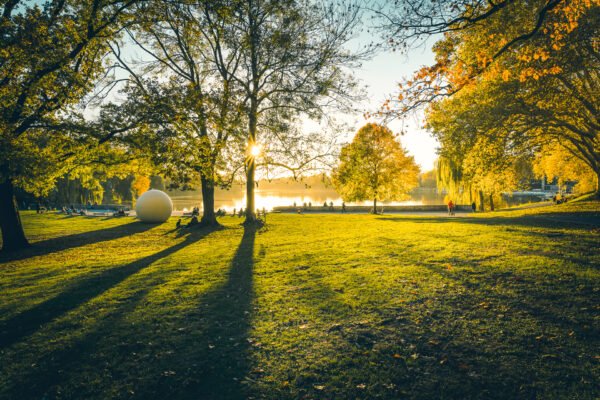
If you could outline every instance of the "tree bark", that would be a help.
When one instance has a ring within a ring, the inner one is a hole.
[[[217,221],[214,209],[214,183],[209,179],[201,175],[201,186],[203,201],[203,214],[201,219],[200,224],[206,226],[216,226],[220,224]]]
[[[593,193],[593,198],[600,200],[600,168],[595,171],[596,175],[596,189],[594,195]]]
[[[493,211],[494,211],[493,192],[492,194],[491,192],[489,196],[490,204],[490,210]]]
[[[9,180],[0,183],[0,226],[2,233],[2,251],[14,251],[30,246],[25,236],[22,225],[14,192],[13,183]]]
[[[251,103],[249,117],[249,132],[246,165],[246,213],[245,224],[256,222],[255,205],[255,195],[254,191],[255,179],[255,159],[249,150],[256,144],[257,128],[258,103],[252,98]]]
[[[484,196],[482,191],[480,190],[478,191],[480,206],[479,204],[479,209],[480,211],[484,211]]]
[[[377,214],[378,213],[377,210],[377,199],[378,198],[374,197],[373,202],[373,214]]]

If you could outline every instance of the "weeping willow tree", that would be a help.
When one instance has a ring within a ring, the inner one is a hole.
[[[438,189],[447,190],[449,196],[457,202],[464,202],[468,201],[470,204],[473,200],[472,182],[469,178],[468,180],[463,172],[461,163],[446,157],[440,157],[435,161],[435,166],[437,185]],[[480,190],[480,206],[483,210],[483,195]]]

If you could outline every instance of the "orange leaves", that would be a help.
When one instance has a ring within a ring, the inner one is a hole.
[[[502,79],[506,82],[508,81],[511,74],[512,73],[508,70],[504,70],[502,74]]]

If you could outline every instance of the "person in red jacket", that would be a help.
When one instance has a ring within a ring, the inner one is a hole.
[[[451,199],[448,203],[447,208],[448,206],[448,214],[450,215],[454,215],[454,204]]]

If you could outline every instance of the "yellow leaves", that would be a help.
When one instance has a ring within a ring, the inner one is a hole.
[[[508,70],[504,70],[502,74],[502,79],[506,82],[508,81],[511,74],[512,73]]]

